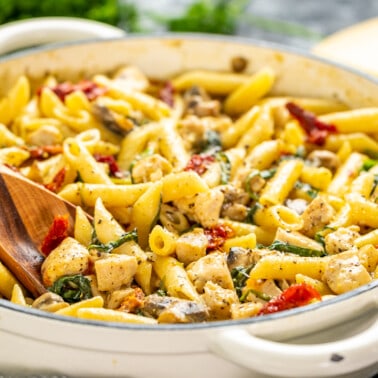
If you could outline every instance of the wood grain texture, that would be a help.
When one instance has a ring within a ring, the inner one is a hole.
[[[71,229],[74,224],[76,206],[60,198],[40,185],[36,184],[16,173],[6,167],[0,166],[0,259],[33,296],[36,297],[47,291],[41,280],[40,268],[44,258],[40,251],[40,246],[50,227],[56,215],[68,215]]]

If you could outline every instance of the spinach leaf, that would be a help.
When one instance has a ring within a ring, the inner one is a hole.
[[[113,250],[126,242],[131,241],[138,241],[137,232],[136,228],[133,231],[127,232],[121,236],[118,240],[109,242],[110,243],[104,243],[92,244],[88,246],[88,249],[96,249],[102,252],[111,253]]]
[[[61,296],[66,302],[71,303],[75,303],[93,297],[91,289],[90,282],[87,278],[80,274],[76,275],[70,275],[64,276],[56,280],[49,290]]]
[[[234,287],[239,298],[240,298],[242,294],[242,290],[245,285],[248,278],[249,278],[249,274],[254,265],[253,264],[246,267],[242,266],[238,266],[232,269],[231,272],[231,276],[233,281]]]
[[[289,244],[290,243],[279,241],[280,240],[275,240],[271,245],[267,247],[267,249],[272,250],[274,250],[282,252],[286,252],[296,254],[300,256],[309,257],[322,257],[327,255],[325,251],[323,250],[316,250],[312,249]]]
[[[229,182],[231,173],[231,163],[228,157],[225,153],[221,152],[219,152],[215,155],[216,159],[219,163],[221,168],[221,184],[225,185]]]

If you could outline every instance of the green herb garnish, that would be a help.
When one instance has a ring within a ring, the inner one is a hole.
[[[244,294],[240,296],[240,302],[243,303],[245,302],[248,297],[248,296],[250,293],[254,294],[257,298],[261,299],[267,302],[271,300],[272,298],[272,297],[262,292],[257,291],[253,289],[248,289]]]
[[[233,282],[235,290],[239,298],[240,298],[242,294],[242,290],[245,285],[248,278],[249,278],[249,274],[254,265],[253,264],[246,267],[242,266],[240,266],[236,267],[231,270],[231,275]]]
[[[93,297],[92,293],[89,279],[80,274],[75,275],[70,275],[64,276],[56,280],[53,285],[49,289],[50,291],[55,293],[61,296],[66,302],[70,303],[74,303]]]
[[[272,250],[276,250],[276,251],[292,253],[300,256],[309,257],[322,257],[327,255],[325,251],[323,250],[316,250],[312,249],[289,244],[290,243],[279,241],[280,240],[275,240],[271,245],[267,247],[267,249]]]
[[[263,207],[264,206],[257,202],[255,205],[250,208],[247,214],[245,222],[247,223],[254,224],[255,224],[254,217],[257,210],[263,208]]]
[[[235,0],[231,1],[227,0],[215,0],[211,1],[207,0],[198,0],[189,5],[184,14],[180,17],[166,19],[160,18],[167,26],[168,31],[195,32],[215,33],[224,34],[235,34],[237,30],[239,18],[245,8],[248,4],[250,0]]]
[[[378,160],[374,159],[366,159],[361,168],[361,171],[368,171],[373,167],[378,164]]]
[[[213,151],[217,152],[222,149],[220,148],[222,147],[220,135],[219,133],[213,130],[207,130],[205,134],[205,139],[199,143],[199,152],[202,153]]]
[[[229,183],[231,172],[231,163],[228,157],[225,153],[221,152],[217,152],[215,156],[217,161],[219,162],[221,170],[221,184],[225,185]]]
[[[318,192],[319,190],[313,187],[309,184],[301,182],[302,181],[297,181],[294,186],[297,189],[301,190],[307,194],[311,199],[314,199],[318,194]]]
[[[110,253],[116,248],[127,242],[132,241],[138,241],[137,231],[135,228],[133,231],[127,232],[121,236],[118,240],[109,242],[107,243],[95,243],[88,246],[88,249],[94,249],[98,250],[102,252]]]

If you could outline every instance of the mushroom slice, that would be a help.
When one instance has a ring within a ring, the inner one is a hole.
[[[54,312],[62,308],[67,307],[70,305],[64,301],[62,297],[52,292],[46,292],[34,300],[31,307],[36,308],[44,311],[53,312]]]
[[[206,306],[200,303],[193,301],[164,296],[160,296],[155,293],[145,297],[144,306],[141,311],[146,315],[157,318],[160,323],[189,323],[206,321],[208,317],[208,312]]]
[[[108,107],[99,103],[95,103],[92,107],[92,111],[94,115],[106,128],[115,133],[123,136],[133,129],[135,125],[133,121],[129,118],[110,110]]]

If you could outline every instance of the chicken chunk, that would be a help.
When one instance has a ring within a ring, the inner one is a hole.
[[[324,150],[314,150],[308,155],[307,160],[315,166],[320,167],[324,167],[330,169],[331,171],[335,171],[339,166],[340,164],[340,160],[338,156],[334,153],[330,151]]]
[[[43,283],[47,287],[49,287],[59,278],[66,275],[81,274],[88,270],[89,264],[89,254],[87,249],[72,237],[68,237],[62,241],[60,245],[53,250],[46,258],[43,263],[41,269]]]
[[[39,128],[28,135],[26,140],[28,144],[33,145],[39,146],[50,145],[56,145],[62,143],[63,137],[61,133],[57,127],[50,125],[44,125]]]
[[[153,154],[142,159],[136,162],[132,169],[132,176],[134,183],[139,184],[137,183],[154,182],[160,180],[164,176],[168,174],[172,171],[172,165],[168,160],[161,156],[157,154]]]
[[[213,189],[206,192],[199,193],[193,197],[187,198],[189,197],[178,199],[180,200],[175,201],[175,204],[180,211],[186,215],[191,219],[196,222],[200,223],[203,227],[208,228],[215,226],[218,222],[220,215],[221,209],[223,202],[224,196],[221,190]]]
[[[333,217],[335,212],[331,205],[329,205],[325,199],[318,195],[307,207],[301,216],[303,220],[303,226],[301,232],[310,237],[314,237],[315,233],[319,231],[329,224]]]
[[[259,311],[262,309],[263,305],[262,303],[248,302],[246,303],[236,303],[231,306],[231,318],[234,319],[241,319],[253,317],[257,315],[258,315]]]
[[[353,249],[354,245],[354,240],[360,236],[358,232],[359,228],[358,226],[352,226],[348,227],[341,227],[335,231],[330,233],[325,236],[325,248],[328,254],[335,254],[352,249]]]
[[[100,291],[109,291],[118,289],[124,285],[130,285],[131,282],[137,270],[137,266],[138,266],[136,258],[133,256],[112,254],[104,258],[97,260],[94,265],[95,270],[97,278],[98,287]]]
[[[230,271],[229,271],[226,260],[226,254],[219,252],[215,252],[205,256],[198,260],[190,264],[187,269],[188,276],[193,283],[196,289],[199,293],[203,293],[204,287],[208,281],[215,283],[225,289],[233,289],[233,283]]]
[[[193,114],[199,117],[214,116],[218,116],[220,112],[220,102],[217,100],[212,100],[207,94],[203,88],[197,86],[193,86],[184,94],[185,110],[187,114]]]
[[[205,256],[208,243],[208,240],[202,228],[195,228],[193,231],[182,234],[176,241],[176,253],[178,260],[182,262],[186,265],[201,258]]]
[[[227,289],[223,288],[215,283],[208,281],[204,287],[204,293],[201,297],[204,301],[209,310],[209,315],[211,320],[225,320],[231,318],[231,305],[239,303],[238,297],[235,291],[231,289]]]
[[[348,251],[332,256],[326,267],[323,278],[332,291],[337,294],[341,294],[357,288],[370,282],[372,278],[367,270],[361,263],[356,253],[352,251]]]

